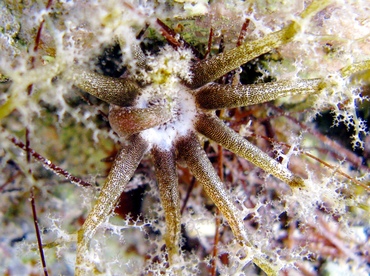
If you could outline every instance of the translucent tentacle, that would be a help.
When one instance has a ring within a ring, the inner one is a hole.
[[[151,152],[154,159],[155,170],[158,183],[161,200],[165,213],[166,227],[167,227],[165,239],[166,244],[169,256],[169,261],[170,265],[175,264],[175,258],[179,253],[179,242],[181,230],[181,225],[180,202],[178,186],[178,179],[176,170],[175,155],[174,150],[164,150],[154,147]]]
[[[202,87],[196,95],[196,100],[200,107],[207,109],[218,109],[229,108],[252,105],[265,102],[283,97],[302,94],[304,95],[314,93],[318,91],[321,80],[319,79],[313,79],[311,80],[289,81],[283,81],[250,85],[225,85],[213,83],[209,85]]]
[[[233,203],[229,196],[229,194],[224,187],[224,185],[215,171],[212,165],[194,133],[191,133],[187,136],[183,137],[178,140],[177,145],[178,153],[181,158],[184,159],[188,167],[199,183],[201,183],[204,189],[207,194],[219,209],[228,222],[236,239],[242,244],[248,255],[256,251],[253,245],[253,237],[249,238],[243,224],[242,215]],[[260,257],[252,256],[252,261],[269,275],[276,275],[278,270],[268,261]]]
[[[295,21],[287,27],[278,32],[272,33],[259,40],[249,42],[231,50],[222,53],[209,59],[198,62],[191,69],[192,73],[194,77],[192,82],[187,85],[192,88],[197,88],[202,86],[205,84],[215,80],[253,59],[269,51],[290,41],[293,37],[297,30]]]
[[[121,50],[124,54],[128,49],[130,53],[131,51],[132,57],[133,62],[134,60],[134,68],[132,67],[133,63],[128,64],[129,68],[134,70],[138,68],[143,69],[148,69],[148,68],[145,55],[140,47],[139,41],[134,38],[135,37],[127,38],[128,37],[124,38],[131,42],[127,44],[127,42],[122,38],[118,38]]]
[[[228,127],[217,117],[203,114],[200,114],[195,124],[197,131],[219,144],[225,148],[246,159],[255,165],[259,167],[283,181],[292,187],[299,187],[304,185],[304,181],[301,177],[296,176],[278,162],[270,157],[265,153]]]
[[[132,105],[137,97],[140,93],[141,89],[135,81],[129,79],[121,78],[115,78],[103,75],[93,72],[86,71],[78,67],[74,67],[68,74],[69,76],[77,87],[94,96],[108,103],[120,106],[127,106]]]
[[[286,27],[279,31],[267,35],[261,39],[245,43],[240,46],[229,51],[224,52],[207,60],[203,60],[195,64],[194,65],[191,70],[194,77],[192,81],[186,84],[192,88],[197,88],[202,86],[209,82],[213,81],[251,60],[293,40],[294,36],[301,31],[301,25],[299,21],[294,21]],[[300,16],[301,20],[305,19],[315,14],[327,6],[331,1],[326,0],[324,1],[314,1]]]
[[[141,49],[139,45],[140,44],[133,44],[132,46],[133,50],[132,48],[134,59],[136,62],[136,64],[139,68],[146,69],[148,68],[146,61],[146,57],[142,50]]]
[[[341,69],[340,72],[341,76],[344,78],[348,77],[354,74],[361,72],[361,71],[370,70],[370,60],[366,60],[368,61],[364,61],[352,64]]]
[[[144,154],[148,148],[148,143],[138,135],[134,135],[130,137],[128,145],[123,147],[117,155],[109,174],[96,203],[86,219],[82,227],[78,232],[78,238],[76,262],[76,275],[87,275],[89,271],[93,270],[94,266],[88,257],[89,247],[89,243],[99,225],[107,219],[114,208],[119,197],[127,184],[134,173]]]
[[[122,137],[136,133],[137,133],[143,130],[151,128],[164,123],[171,119],[171,112],[164,106],[153,106],[145,108],[122,107],[111,105],[109,113],[109,121],[112,129]]]
[[[244,227],[240,213],[231,200],[229,195],[219,177],[215,171],[212,165],[198,141],[197,136],[193,133],[179,139],[177,146],[179,156],[184,159],[188,167],[199,183],[201,183],[204,189],[207,194],[219,209],[228,222],[236,238],[240,243],[249,244],[246,231]]]

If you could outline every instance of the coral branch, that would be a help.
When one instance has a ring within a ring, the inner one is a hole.
[[[86,187],[91,186],[93,185],[77,177],[72,175],[65,170],[54,164],[52,162],[33,150],[33,149],[29,147],[27,149],[26,145],[14,137],[9,137],[9,140],[15,145],[23,150],[27,152],[34,158],[41,163],[42,163],[45,168],[50,170],[56,174],[67,179],[68,180],[77,185],[83,186]]]
[[[37,239],[38,247],[40,255],[42,265],[44,273],[45,276],[48,276],[48,273],[45,258],[44,252],[42,244],[42,241],[40,233],[39,225],[38,221],[36,208],[35,203],[34,191],[34,187],[31,187],[30,196],[31,205],[34,222],[34,225]]]

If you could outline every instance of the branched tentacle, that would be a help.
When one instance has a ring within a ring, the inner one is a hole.
[[[188,167],[199,183],[201,183],[203,188],[207,194],[219,209],[228,222],[236,238],[240,243],[249,244],[249,240],[241,218],[240,212],[233,203],[223,184],[201,146],[195,134],[191,132],[186,136],[179,139],[177,143],[177,147],[179,156],[184,159]]]
[[[317,92],[321,81],[320,79],[311,79],[313,80],[283,81],[257,84],[247,85],[226,85],[213,83],[209,85],[202,87],[196,95],[196,100],[201,108],[210,109],[216,109],[231,108],[250,105],[257,104],[277,99],[288,96],[299,95],[305,95]]]
[[[180,200],[179,196],[178,181],[176,166],[175,155],[174,150],[163,150],[155,146],[151,151],[154,161],[156,177],[158,183],[161,200],[165,213],[165,219],[167,228],[166,231],[165,240],[169,256],[169,263],[174,264],[174,259],[179,253],[179,248],[178,243],[180,239],[181,227]]]
[[[198,88],[210,82],[215,80],[240,66],[257,57],[291,41],[294,39],[295,35],[300,32],[301,28],[300,22],[294,21],[286,27],[279,31],[267,35],[261,39],[245,43],[238,47],[218,55],[206,60],[203,60],[193,65],[191,70],[194,77],[191,82],[187,82],[187,86],[193,88]],[[327,6],[331,1],[326,0],[324,1],[317,1],[312,3],[301,15],[301,20],[315,14]]]
[[[247,160],[283,181],[292,187],[299,187],[304,185],[304,181],[301,177],[296,176],[286,168],[255,146],[231,129],[226,126],[219,118],[209,115],[199,114],[195,126],[198,132],[219,144],[243,158],[247,159]]]
[[[122,107],[111,105],[109,112],[109,121],[112,128],[119,136],[123,137],[157,126],[166,122],[171,119],[171,113],[167,107],[162,105],[158,106],[153,106],[146,108]]]
[[[141,88],[139,86],[135,81],[125,78],[115,78],[107,76],[102,75],[94,72],[84,71],[82,68],[74,67],[69,74],[70,78],[72,78],[73,83],[79,88],[92,95],[108,103],[113,104],[119,106],[129,106],[133,104],[135,100],[141,92]]]
[[[120,195],[133,175],[143,156],[148,149],[148,143],[138,135],[134,135],[130,137],[128,145],[123,147],[117,155],[111,169],[109,174],[96,203],[86,219],[82,227],[78,232],[78,242],[76,262],[76,275],[86,275],[86,270],[94,269],[93,264],[85,262],[90,258],[85,258],[89,250],[89,242],[96,231],[99,225],[107,219],[114,208]]]

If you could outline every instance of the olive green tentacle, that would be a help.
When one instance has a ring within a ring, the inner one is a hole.
[[[179,139],[177,143],[177,147],[180,158],[184,159],[188,167],[199,183],[201,183],[204,190],[210,198],[219,209],[228,222],[236,238],[240,243],[249,244],[246,231],[244,227],[240,213],[231,200],[229,194],[225,188],[224,185],[215,171],[213,165],[212,165],[194,133],[191,133],[186,136]]]
[[[116,205],[118,199],[129,181],[133,175],[143,156],[148,149],[148,143],[138,135],[134,135],[129,138],[129,144],[123,147],[117,155],[97,201],[92,210],[86,219],[82,227],[78,232],[76,263],[76,276],[91,274],[91,270],[94,270],[94,266],[87,256],[89,249],[89,243],[96,231],[99,225],[105,221]]]
[[[120,106],[128,106],[133,104],[136,98],[140,95],[141,89],[138,84],[134,81],[129,79],[121,78],[115,78],[107,76],[102,75],[94,72],[84,70],[78,67],[74,67],[67,75],[73,82],[77,87],[90,94],[108,103]]]
[[[256,104],[265,102],[283,97],[295,95],[304,95],[318,92],[321,81],[320,79],[313,79],[311,80],[289,81],[284,81],[247,85],[225,85],[213,83],[209,85],[202,87],[196,95],[196,100],[201,108],[210,109],[216,109],[231,108]]]
[[[133,58],[134,63],[131,62],[128,66],[129,68],[134,70],[139,68],[142,69],[149,69],[147,63],[147,58],[140,47],[139,40],[133,41],[129,39],[135,39],[133,38],[125,38],[131,41],[127,45],[127,41],[125,40],[121,37],[122,38],[118,38],[118,41],[122,52],[124,53],[127,47],[129,47]],[[133,68],[132,64],[133,65],[135,66]]]
[[[142,50],[141,49],[139,45],[134,43],[131,47],[133,47],[132,48],[134,59],[136,62],[136,64],[139,68],[144,69],[148,69],[148,66],[146,62],[146,57]]]
[[[358,73],[362,71],[370,70],[370,60],[365,60],[367,61],[364,61],[352,64],[341,69],[340,72],[341,76],[344,78],[350,77],[352,75]]]
[[[201,61],[193,65],[191,70],[194,77],[191,82],[187,82],[187,86],[193,88],[198,88],[210,82],[215,80],[240,66],[257,57],[293,40],[295,36],[301,31],[301,21],[315,14],[326,7],[332,1],[328,0],[323,1],[315,1],[301,13],[299,21],[294,21],[286,27],[279,31],[267,35],[261,39],[253,41],[247,42],[238,47],[220,54],[209,59]]]
[[[236,239],[243,247],[247,252],[248,256],[251,252],[254,244],[253,239],[248,237],[245,229],[240,211],[236,207],[233,203],[228,193],[212,165],[194,133],[189,133],[188,135],[179,139],[177,145],[179,157],[185,160],[188,167],[199,183],[201,183],[203,188],[207,194],[221,212],[226,219],[230,226]],[[278,270],[272,264],[260,257],[253,256],[251,260],[269,275],[276,275]]]
[[[304,185],[304,181],[301,177],[296,176],[278,162],[270,157],[265,153],[228,127],[218,118],[210,115],[200,114],[195,124],[197,131],[234,153],[247,160],[283,181],[292,187],[299,187]]]
[[[179,244],[181,229],[180,199],[179,197],[178,180],[176,168],[175,156],[174,149],[170,150],[162,150],[157,147],[153,147],[151,151],[154,161],[156,177],[157,181],[158,181],[159,191],[163,208],[165,212],[166,230],[165,240],[169,256],[169,261],[170,265],[175,264],[175,258],[179,253]]]

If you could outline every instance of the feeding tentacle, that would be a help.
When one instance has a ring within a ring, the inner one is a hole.
[[[121,36],[118,40],[121,50],[123,53],[127,51],[127,48],[129,48],[128,52],[131,52],[133,59],[133,63],[128,64],[129,69],[133,71],[137,69],[142,69],[146,70],[150,68],[148,66],[147,63],[147,59],[144,53],[140,47],[139,41],[134,39],[135,38],[125,38],[131,41],[128,45],[127,42]]]
[[[198,88],[210,82],[215,80],[251,60],[257,57],[291,41],[300,32],[301,28],[300,22],[294,21],[286,27],[279,31],[267,35],[261,39],[245,43],[238,47],[220,54],[209,59],[201,61],[193,65],[191,70],[194,77],[191,82],[186,83],[189,88]],[[327,6],[330,2],[330,0],[323,1],[315,1],[305,10],[304,10],[300,16],[301,20],[313,15]]]
[[[293,22],[287,27],[279,31],[267,35],[263,38],[255,41],[251,41],[231,50],[222,53],[209,59],[198,62],[191,69],[192,73],[194,76],[193,81],[187,85],[192,88],[197,88],[217,79],[251,60],[277,47],[289,42],[297,32],[297,23]]]
[[[179,139],[176,146],[178,150],[179,157],[184,159],[188,167],[199,183],[201,183],[204,190],[224,216],[228,222],[236,238],[240,243],[249,244],[247,236],[241,217],[239,210],[235,206],[230,198],[229,194],[225,188],[224,185],[215,171],[212,165],[201,146],[195,134],[192,132],[185,136]]]
[[[265,153],[228,127],[218,118],[214,116],[202,114],[199,114],[195,124],[197,131],[219,144],[225,148],[246,159],[255,165],[259,167],[283,181],[292,187],[297,187],[304,186],[304,181],[301,177],[296,176],[286,168],[278,162],[270,157]]]
[[[129,144],[123,147],[117,155],[102,190],[96,203],[86,219],[82,227],[78,232],[78,240],[76,262],[76,275],[86,275],[86,270],[93,269],[94,265],[90,264],[86,264],[86,255],[89,249],[89,242],[99,225],[107,219],[114,208],[119,197],[127,184],[133,175],[143,156],[149,147],[147,142],[138,135],[134,135],[129,138]]]
[[[161,200],[165,212],[166,232],[165,240],[169,256],[169,263],[174,265],[174,257],[179,254],[179,248],[178,243],[180,239],[181,226],[180,202],[178,184],[178,179],[176,169],[175,154],[173,149],[169,150],[163,150],[155,146],[151,151],[154,161],[156,176],[158,183]]]
[[[309,80],[289,81],[283,81],[257,84],[247,85],[237,85],[219,84],[213,83],[209,85],[202,87],[196,95],[196,100],[201,108],[210,109],[216,109],[231,108],[256,104],[265,102],[283,97],[302,94],[304,95],[314,93],[318,91],[320,83],[323,82],[319,79],[313,79]]]
[[[253,240],[248,238],[247,233],[244,227],[241,214],[231,200],[228,193],[205,153],[200,144],[195,134],[191,132],[186,136],[179,139],[176,146],[179,156],[184,159],[188,167],[199,183],[201,183],[204,190],[224,216],[228,222],[232,230],[235,237],[241,244],[246,245],[245,249],[250,253],[250,248],[254,245]],[[269,275],[275,275],[277,270],[267,261],[262,258],[254,256],[252,261],[262,269]]]
[[[115,78],[103,75],[93,72],[84,70],[78,67],[74,67],[69,74],[70,78],[72,78],[73,82],[77,87],[98,98],[108,103],[120,106],[128,106],[133,104],[136,98],[140,95],[141,89],[138,84],[134,81],[130,79],[122,78]]]
[[[131,47],[133,47],[132,48],[134,59],[136,62],[136,64],[139,68],[144,69],[148,69],[148,66],[146,62],[146,57],[142,50],[141,49],[139,45],[140,44],[133,43]],[[121,47],[122,49],[122,46]]]
[[[121,107],[112,105],[111,104],[109,112],[109,121],[112,129],[122,137],[136,133],[156,126],[165,123],[171,119],[171,113],[167,107],[163,105],[155,106],[151,106],[147,108]]]

